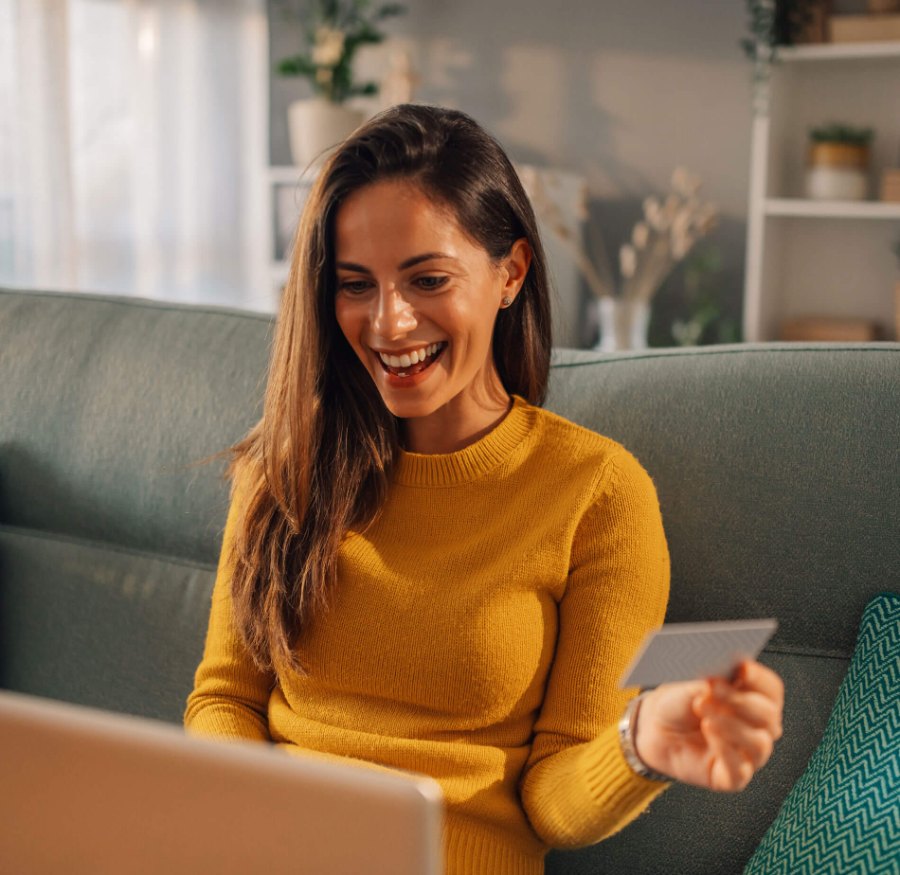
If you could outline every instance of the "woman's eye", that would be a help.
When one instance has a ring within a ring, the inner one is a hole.
[[[370,284],[368,281],[362,280],[346,280],[339,283],[339,290],[348,292],[350,294],[362,294],[369,288]]]
[[[448,278],[447,276],[423,276],[416,279],[416,281],[420,287],[428,291],[432,291],[437,289],[444,285]]]

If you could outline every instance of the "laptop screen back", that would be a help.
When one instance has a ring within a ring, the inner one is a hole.
[[[443,870],[440,858],[441,793],[438,784],[428,778],[378,770],[314,756],[295,756],[254,742],[221,743],[192,738],[173,725],[0,691],[0,857],[4,870],[21,874],[52,872],[98,875],[189,875],[199,872],[310,875],[437,875]]]

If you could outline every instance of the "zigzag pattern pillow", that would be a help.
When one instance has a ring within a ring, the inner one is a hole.
[[[744,871],[744,875],[881,875],[900,874],[900,593],[883,593],[867,604],[861,623],[856,648],[847,674],[840,689],[821,742]]]

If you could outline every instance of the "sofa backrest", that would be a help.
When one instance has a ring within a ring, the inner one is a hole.
[[[550,855],[547,873],[660,871],[649,860],[669,861],[666,872],[738,872],[818,741],[846,667],[863,607],[873,593],[900,588],[900,463],[900,344],[769,344],[605,354],[558,350],[553,363],[547,408],[620,441],[637,455],[656,482],[672,556],[671,621],[776,616],[781,627],[764,656],[787,680],[786,734],[767,769],[739,796],[719,796],[676,786],[622,834],[583,852]],[[0,290],[0,687],[178,722],[200,657],[228,498],[223,461],[195,465],[242,437],[259,416],[273,322],[270,317],[223,309],[104,297]],[[723,842],[685,843],[699,829],[728,831]]]
[[[223,460],[204,465],[193,464],[222,450],[243,435],[259,416],[272,322],[267,316],[124,299],[5,291],[0,294],[0,662],[0,686],[178,722],[202,648],[209,599],[228,500]]]

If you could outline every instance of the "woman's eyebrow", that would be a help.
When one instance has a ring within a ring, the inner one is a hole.
[[[399,269],[403,270],[425,261],[437,259],[451,259],[453,256],[438,252],[430,252],[407,259],[399,265]]]
[[[430,252],[408,258],[398,266],[398,270],[404,270],[423,262],[436,259],[453,259],[453,256],[438,252]],[[337,268],[355,272],[371,274],[372,272],[368,267],[352,262],[340,261],[335,264]]]

